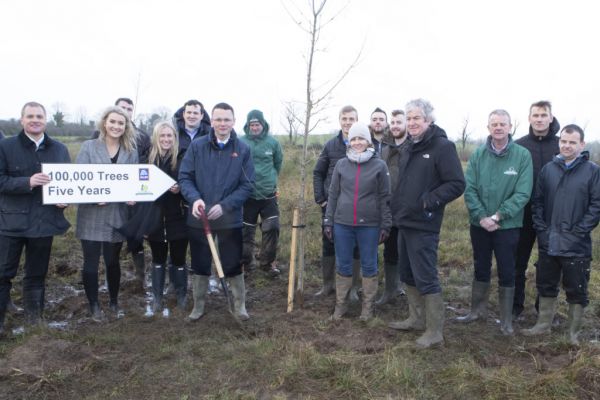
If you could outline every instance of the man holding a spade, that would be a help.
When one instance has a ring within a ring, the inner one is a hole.
[[[194,307],[188,318],[192,322],[204,316],[204,307],[214,253],[217,270],[221,265],[224,276],[229,282],[234,301],[233,308],[234,315],[241,320],[249,319],[245,306],[245,289],[244,278],[241,267],[242,246],[242,207],[252,192],[254,183],[254,167],[248,145],[240,141],[233,129],[235,122],[234,110],[229,104],[219,103],[213,107],[210,133],[191,143],[181,163],[179,181],[181,192],[190,206],[187,221],[189,229]],[[218,255],[212,239],[213,234],[218,240]],[[205,226],[203,220],[207,222],[209,226]]]

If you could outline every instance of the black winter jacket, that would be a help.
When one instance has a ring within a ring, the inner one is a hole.
[[[535,187],[536,180],[543,166],[552,161],[555,155],[557,155],[559,151],[559,138],[557,135],[560,129],[560,125],[556,118],[554,118],[550,125],[548,134],[542,137],[534,135],[532,127],[530,125],[528,135],[527,135],[515,140],[516,143],[526,148],[531,154],[533,166],[534,180],[534,189]]]
[[[329,140],[325,145],[318,159],[313,171],[313,185],[315,202],[319,205],[328,200],[328,193],[334,168],[338,160],[346,157],[347,144],[344,141],[342,131],[340,130],[337,136]]]
[[[173,117],[173,122],[176,127],[178,131],[179,146],[178,157],[182,159],[190,145],[192,140],[196,140],[203,136],[208,135],[211,129],[211,123],[210,118],[205,110],[204,110],[202,119],[200,124],[199,129],[193,139],[186,133],[185,128],[185,122],[183,118],[184,107],[180,107],[175,113]]]
[[[542,137],[534,135],[531,125],[529,127],[529,134],[514,141],[525,148],[531,153],[533,168],[533,177],[532,196],[530,200],[524,208],[523,227],[531,229],[533,225],[531,207],[533,196],[533,192],[536,187],[536,182],[539,174],[543,166],[552,161],[555,155],[559,154],[559,138],[557,135],[560,129],[560,125],[555,116],[549,127],[549,131],[547,135]]]
[[[41,171],[41,163],[70,163],[70,158],[67,148],[61,143],[44,134],[44,139],[37,152],[35,143],[33,143],[22,130],[18,135],[0,141],[0,235],[31,238],[52,236],[66,232],[70,225],[63,215],[63,210],[55,205],[42,205],[42,186],[31,189],[29,184],[30,176]]]
[[[431,124],[421,141],[409,145],[408,151],[409,155],[404,171],[399,171],[400,181],[392,197],[391,206],[394,226],[401,228],[407,228],[439,233],[441,227],[445,205],[459,197],[465,191],[465,181],[461,164],[454,143],[448,140],[445,131],[436,125]]]
[[[556,156],[552,162],[543,167],[538,179],[532,206],[534,227],[537,231],[539,251],[552,256],[589,258],[592,254],[591,232],[598,225],[600,218],[600,168],[594,163],[589,161],[589,156],[586,151],[567,168],[563,158]]]

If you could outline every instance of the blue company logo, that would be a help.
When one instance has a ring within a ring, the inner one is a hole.
[[[149,179],[149,169],[147,168],[139,168],[139,180],[142,181],[148,181]]]

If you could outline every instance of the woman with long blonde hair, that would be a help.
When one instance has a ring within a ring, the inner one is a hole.
[[[121,273],[119,259],[120,252],[125,237],[114,229],[128,220],[128,205],[133,205],[133,202],[123,203],[108,203],[104,202],[95,204],[82,204],[78,205],[76,237],[81,240],[84,260],[82,274],[85,292],[88,299],[93,321],[100,322],[104,320],[104,315],[100,307],[98,299],[98,271],[100,255],[104,257],[110,301],[109,306],[110,310],[118,317],[120,313],[118,305],[118,297]],[[135,144],[135,132],[131,121],[128,115],[122,108],[114,106],[107,108],[103,113],[97,125],[100,133],[98,138],[84,142],[76,160],[77,164],[134,164],[138,162],[138,156]]]
[[[187,235],[186,214],[183,204],[183,198],[178,184],[175,184],[165,193],[155,201],[154,213],[158,213],[159,217],[147,236],[152,252],[152,277],[153,299],[152,309],[153,313],[161,309],[167,263],[167,257],[169,254],[174,270],[174,283],[178,306],[183,309],[186,303],[187,287],[187,278],[186,257],[188,242]],[[152,133],[149,163],[155,164],[164,172],[176,180],[179,168],[178,151],[178,135],[174,126],[169,121],[161,121],[156,124]]]

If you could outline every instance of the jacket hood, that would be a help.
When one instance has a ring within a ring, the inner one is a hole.
[[[568,169],[570,169],[581,163],[589,161],[589,151],[582,151],[578,157],[569,165]],[[563,168],[567,168],[565,161],[562,156],[559,154],[555,156],[554,157],[553,161],[558,164]]]
[[[173,122],[176,128],[178,128],[182,132],[185,128],[185,122],[183,118],[184,107],[182,106],[174,113],[173,118]],[[209,129],[211,126],[211,122],[206,109],[204,109],[203,116],[199,126],[205,125]]]
[[[268,135],[269,131],[269,125],[264,118],[263,112],[259,110],[253,110],[248,113],[246,122],[243,128],[244,132],[247,137],[254,137],[250,130],[250,122],[258,122],[263,126],[263,130],[259,136],[257,137],[262,138]]]
[[[430,141],[434,138],[439,137],[447,138],[446,132],[441,128],[433,123],[432,123],[426,131],[423,136],[422,140],[416,143],[412,142],[412,148],[416,150],[423,147],[427,146]]]
[[[553,119],[549,126],[549,131],[547,135],[542,137],[543,136],[536,136],[533,132],[531,125],[529,127],[529,131],[528,135],[533,139],[537,141],[544,141],[549,140],[554,137],[558,133],[560,129],[560,125],[556,117],[553,117]]]

